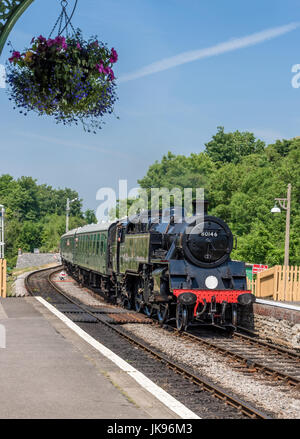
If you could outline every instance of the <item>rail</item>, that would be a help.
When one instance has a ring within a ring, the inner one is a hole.
[[[51,278],[58,270],[50,272],[47,278],[48,282],[55,291],[61,295],[71,303],[82,309],[83,312],[88,314],[96,319],[100,323],[105,325],[132,344],[147,352],[170,369],[197,385],[203,390],[209,393],[226,404],[234,408],[239,412],[250,418],[265,419],[270,419],[268,415],[253,407],[249,404],[229,394],[218,386],[201,377],[196,375],[182,366],[172,361],[163,354],[139,340],[135,337],[126,333],[122,330],[118,329],[116,325],[112,325],[96,314],[91,311],[85,306],[72,299],[53,282]],[[32,272],[26,280],[26,286],[30,294],[35,295],[31,290],[29,281],[35,275]],[[36,274],[40,272],[39,271],[34,273]]]

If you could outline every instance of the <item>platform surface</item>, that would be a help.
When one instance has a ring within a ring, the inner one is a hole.
[[[137,384],[131,377],[119,370],[117,366],[103,356],[71,330],[33,297],[0,299],[0,325],[5,326],[6,338],[6,348],[0,348],[0,419],[19,418],[39,419],[70,418],[126,419],[177,418],[175,414],[148,392]]]

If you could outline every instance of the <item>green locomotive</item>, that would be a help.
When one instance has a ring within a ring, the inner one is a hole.
[[[230,228],[221,219],[205,214],[203,218],[192,217],[188,219],[183,217],[179,222],[174,221],[174,213],[171,208],[166,216],[159,214],[155,217],[150,217],[148,212],[138,215],[133,219],[125,219],[106,224],[89,225],[70,231],[61,237],[61,253],[62,261],[68,272],[82,284],[98,289],[106,298],[129,309],[133,308],[137,311],[144,311],[149,317],[155,311],[161,324],[175,317],[178,330],[185,330],[189,324],[209,324],[233,327],[237,326],[238,306],[251,305],[256,299],[247,288],[245,266],[243,262],[230,260],[230,254],[233,248],[233,238]]]

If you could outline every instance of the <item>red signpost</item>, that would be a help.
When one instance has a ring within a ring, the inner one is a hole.
[[[256,274],[266,269],[268,269],[268,265],[256,264],[254,264],[252,268],[252,274]]]

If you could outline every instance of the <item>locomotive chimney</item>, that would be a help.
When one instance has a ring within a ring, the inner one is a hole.
[[[204,207],[204,215],[207,215],[208,213],[208,209],[209,201],[207,200],[193,200],[193,215],[196,215],[196,212],[201,212],[201,208],[203,204]]]

